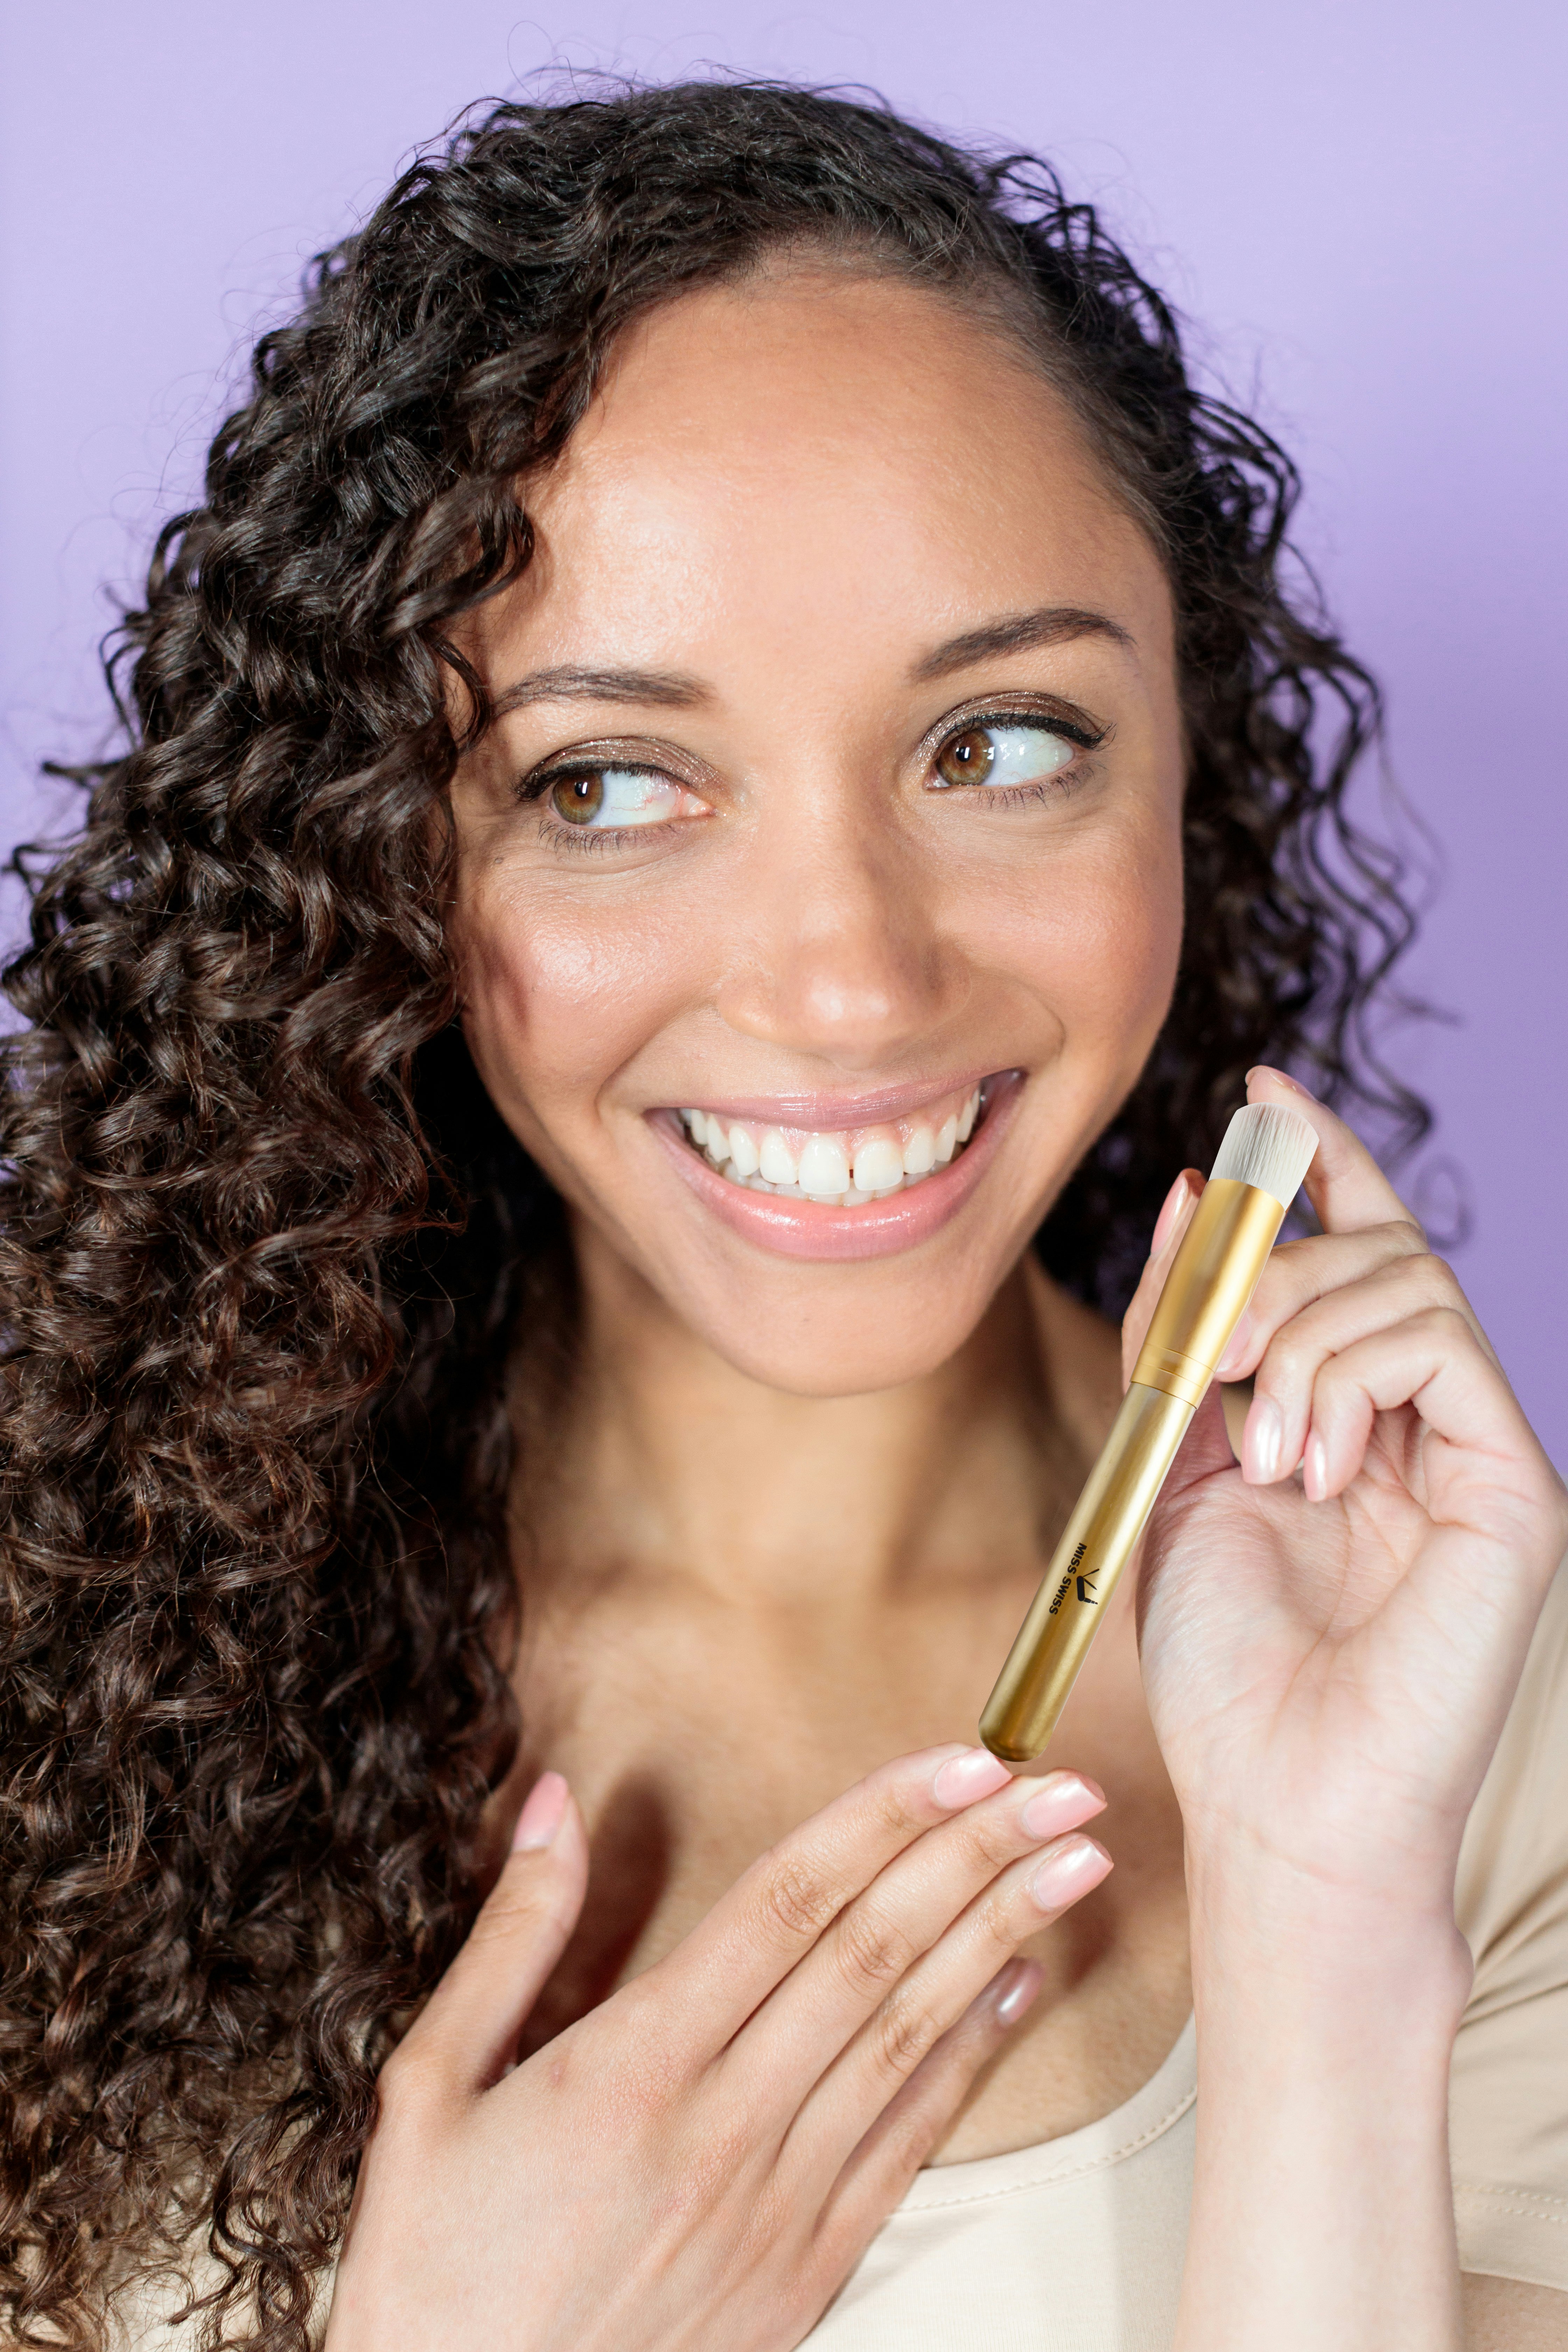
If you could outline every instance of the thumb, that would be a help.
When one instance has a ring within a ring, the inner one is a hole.
[[[1206,1182],[1199,1170],[1186,1169],[1175,1180],[1162,1208],[1151,1243],[1151,1252],[1122,1323],[1122,1386],[1126,1389],[1173,1261]]]
[[[452,2088],[473,2094],[492,2085],[515,2054],[521,2027],[563,1950],[580,1914],[588,1884],[588,1847],[581,1815],[563,1775],[549,1770],[534,1786],[519,1816],[507,1862],[464,1943],[400,2048],[426,2073]]]

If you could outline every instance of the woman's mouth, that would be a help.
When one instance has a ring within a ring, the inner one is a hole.
[[[679,1118],[693,1146],[728,1182],[759,1192],[845,1208],[863,1208],[919,1184],[963,1151],[983,1112],[983,1087],[941,1098],[903,1118],[844,1129],[809,1129],[733,1119],[699,1108],[681,1109]]]
[[[688,1183],[731,1229],[765,1250],[803,1260],[859,1260],[896,1254],[930,1239],[962,1208],[994,1156],[1018,1098],[1024,1074],[1014,1069],[963,1082],[944,1093],[913,1088],[840,1110],[782,1105],[770,1120],[763,1104],[662,1110],[648,1114],[649,1124]]]

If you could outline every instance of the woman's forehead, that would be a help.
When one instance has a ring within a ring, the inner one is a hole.
[[[1058,604],[1106,610],[1142,640],[1167,638],[1163,572],[1143,535],[1116,499],[1066,402],[1005,333],[939,295],[902,280],[808,271],[700,291],[663,306],[628,332],[567,450],[527,494],[537,552],[522,593],[504,615],[505,632],[574,646],[608,630],[629,651],[760,627],[772,637],[838,642],[873,629],[934,644],[985,615]]]

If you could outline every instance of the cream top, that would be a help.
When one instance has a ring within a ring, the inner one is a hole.
[[[1191,2192],[1195,2127],[1195,2038],[1191,2021],[1159,2071],[1130,2101],[1079,2131],[1011,2154],[922,2171],[807,2342],[811,2352],[1164,2352],[1173,2331]],[[1568,1569],[1550,1596],[1502,1738],[1466,1832],[1458,1880],[1458,1916],[1476,1958],[1475,1981],[1452,2062],[1451,2151],[1462,2267],[1568,2291]],[[194,2327],[171,2332],[151,2316],[152,2298],[124,2314],[133,2352],[193,2352]]]
[[[807,2343],[811,2352],[1163,2352],[1173,2337],[1192,2186],[1196,2116],[1195,2035],[1191,2021],[1156,2075],[1127,2103],[1082,2129],[1016,2153],[922,2171]],[[1457,1915],[1475,1958],[1475,1980],[1452,2062],[1450,2109],[1451,2158],[1461,2266],[1568,2292],[1568,1569],[1556,1579],[1497,1752],[1467,1828],[1457,1884]]]

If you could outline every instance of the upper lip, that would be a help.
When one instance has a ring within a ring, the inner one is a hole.
[[[680,1108],[698,1108],[725,1118],[822,1131],[853,1129],[906,1118],[934,1102],[956,1095],[967,1095],[996,1071],[986,1068],[858,1093],[824,1091],[762,1097],[719,1097],[700,1093],[683,1097]]]

